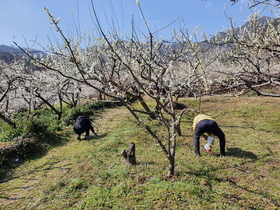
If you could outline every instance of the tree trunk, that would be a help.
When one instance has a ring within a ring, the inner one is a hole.
[[[62,108],[61,110],[62,105],[63,104],[61,104],[60,109],[60,110],[57,109],[51,104],[50,103],[47,98],[46,100],[41,94],[37,92],[37,90],[35,91],[36,95],[34,96],[40,99],[49,107],[57,114],[57,119],[60,120],[62,115]],[[60,101],[60,103],[63,103],[61,101]]]
[[[167,177],[171,177],[175,175],[175,162],[176,146],[176,127],[175,118],[172,120],[174,120],[171,126],[170,133],[169,146],[168,151],[169,149],[169,157],[168,155],[169,165],[168,170]]]
[[[155,112],[152,112],[142,97],[141,96],[137,98],[140,102],[140,103],[147,113],[151,113],[149,114],[151,118],[152,119],[156,119],[157,116]]]
[[[0,114],[0,118],[2,119],[7,123],[13,128],[15,129],[16,127],[16,123],[12,121],[9,117],[6,116],[1,113]]]
[[[182,136],[181,126],[180,123],[181,122],[180,119],[178,125],[176,125],[175,130],[175,132],[179,135],[177,136]]]
[[[135,147],[135,143],[131,142],[130,142],[128,146],[128,149],[127,150],[123,150],[122,153],[123,156],[126,160],[127,165],[136,165]]]
[[[168,170],[167,177],[173,177],[175,174],[175,157],[174,156],[170,156],[169,159],[169,165]]]

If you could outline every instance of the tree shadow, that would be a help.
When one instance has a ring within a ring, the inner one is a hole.
[[[46,155],[50,148],[54,148],[63,146],[69,141],[70,133],[65,132],[58,134],[52,134],[48,135],[46,139],[41,140],[41,139],[35,137],[22,139],[10,146],[6,148],[1,148],[0,167],[0,184],[9,181],[10,177],[13,177],[13,170],[23,164],[28,160],[33,160],[41,158]]]
[[[93,135],[88,136],[90,137],[85,138],[84,136],[82,137],[81,138],[79,141],[85,141],[98,140],[103,138],[107,136],[107,134],[102,134],[100,135],[95,136]]]
[[[240,158],[244,158],[257,159],[257,156],[253,153],[249,151],[245,151],[239,148],[227,148],[227,155],[236,157]]]

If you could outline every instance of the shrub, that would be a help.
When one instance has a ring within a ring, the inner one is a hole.
[[[97,102],[83,105],[72,108],[65,107],[63,111],[63,115],[61,120],[57,120],[57,116],[52,110],[48,109],[37,110],[32,112],[31,115],[26,112],[26,110],[22,109],[17,113],[13,117],[18,127],[14,129],[9,126],[0,119],[0,125],[2,129],[0,132],[0,141],[7,142],[12,142],[10,146],[6,148],[0,148],[0,173],[4,173],[7,168],[12,167],[18,163],[16,160],[24,161],[25,159],[30,157],[34,154],[38,154],[45,149],[47,145],[52,145],[61,141],[61,136],[56,132],[62,130],[62,128],[66,126],[73,125],[77,117],[81,115],[85,115],[90,116],[95,115],[96,111],[104,108],[105,107],[112,107],[116,104],[109,102],[103,102],[99,101]]]
[[[0,175],[5,172],[8,168],[11,168],[22,162],[27,158],[31,157],[32,155],[37,154],[43,151],[44,147],[45,148],[43,144],[38,143],[38,141],[34,138],[24,138],[19,140],[13,144],[7,147],[1,148],[0,149]]]
[[[111,108],[115,106],[119,106],[120,104],[112,102],[108,102],[98,101],[96,102],[87,104],[74,107],[75,108],[65,110],[62,117],[62,121],[68,126],[73,125],[78,116],[84,115],[87,116],[91,116],[95,115],[97,110],[100,110],[106,108]]]

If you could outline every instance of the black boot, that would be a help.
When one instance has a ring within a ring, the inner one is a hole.
[[[201,156],[200,153],[200,151],[199,150],[195,150],[196,157],[197,156]]]

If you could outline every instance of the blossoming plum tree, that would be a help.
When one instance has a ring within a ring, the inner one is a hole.
[[[13,111],[14,106],[13,108],[10,104],[15,104],[13,103],[17,100],[15,96],[15,92],[18,88],[21,78],[20,74],[21,75],[20,71],[22,68],[21,61],[13,61],[13,62],[9,64],[4,62],[1,62],[0,67],[0,73],[1,77],[0,84],[0,118],[14,128],[16,128],[16,123],[12,120],[11,115]]]
[[[280,78],[278,69],[279,67],[280,52],[279,19],[277,19],[262,17],[257,13],[253,13],[250,17],[245,26],[237,29],[233,27],[233,23],[231,19],[231,30],[228,30],[222,33],[217,34],[215,38],[208,41],[214,46],[224,46],[224,51],[220,55],[221,59],[230,66],[234,67],[236,71],[229,71],[227,69],[222,73],[233,81],[234,79],[236,85],[242,87],[242,92],[250,91],[250,90],[254,91],[257,95],[277,97],[280,97],[280,94],[275,91],[280,84]],[[268,88],[268,92],[264,90]],[[274,91],[270,92],[272,88]]]
[[[56,19],[46,8],[46,11],[53,25],[61,38],[60,42],[52,43],[49,48],[49,54],[44,58],[35,58],[27,52],[26,53],[33,61],[37,65],[58,74],[64,78],[75,81],[118,101],[122,103],[148,133],[159,145],[169,161],[168,176],[173,176],[175,172],[176,136],[177,137],[181,118],[184,112],[189,109],[187,107],[178,113],[174,108],[172,102],[176,100],[178,91],[194,84],[203,74],[198,71],[202,67],[198,50],[199,46],[193,43],[186,30],[177,33],[173,33],[179,35],[168,42],[155,37],[156,33],[152,33],[147,25],[148,35],[144,37],[140,42],[133,29],[131,38],[127,40],[122,40],[114,30],[109,36],[105,34],[100,24],[92,2],[92,10],[95,15],[99,33],[103,36],[97,38],[89,34],[85,34],[79,39],[74,36],[67,37],[59,26],[59,19]],[[148,125],[143,118],[143,114],[159,121],[162,126],[162,132],[159,134],[154,131],[152,125]],[[145,100],[146,96],[153,100],[155,107],[148,106]],[[136,106],[129,103],[131,98],[140,102],[141,106]],[[190,64],[191,59],[196,67],[195,70]],[[184,64],[187,68],[183,68]]]

